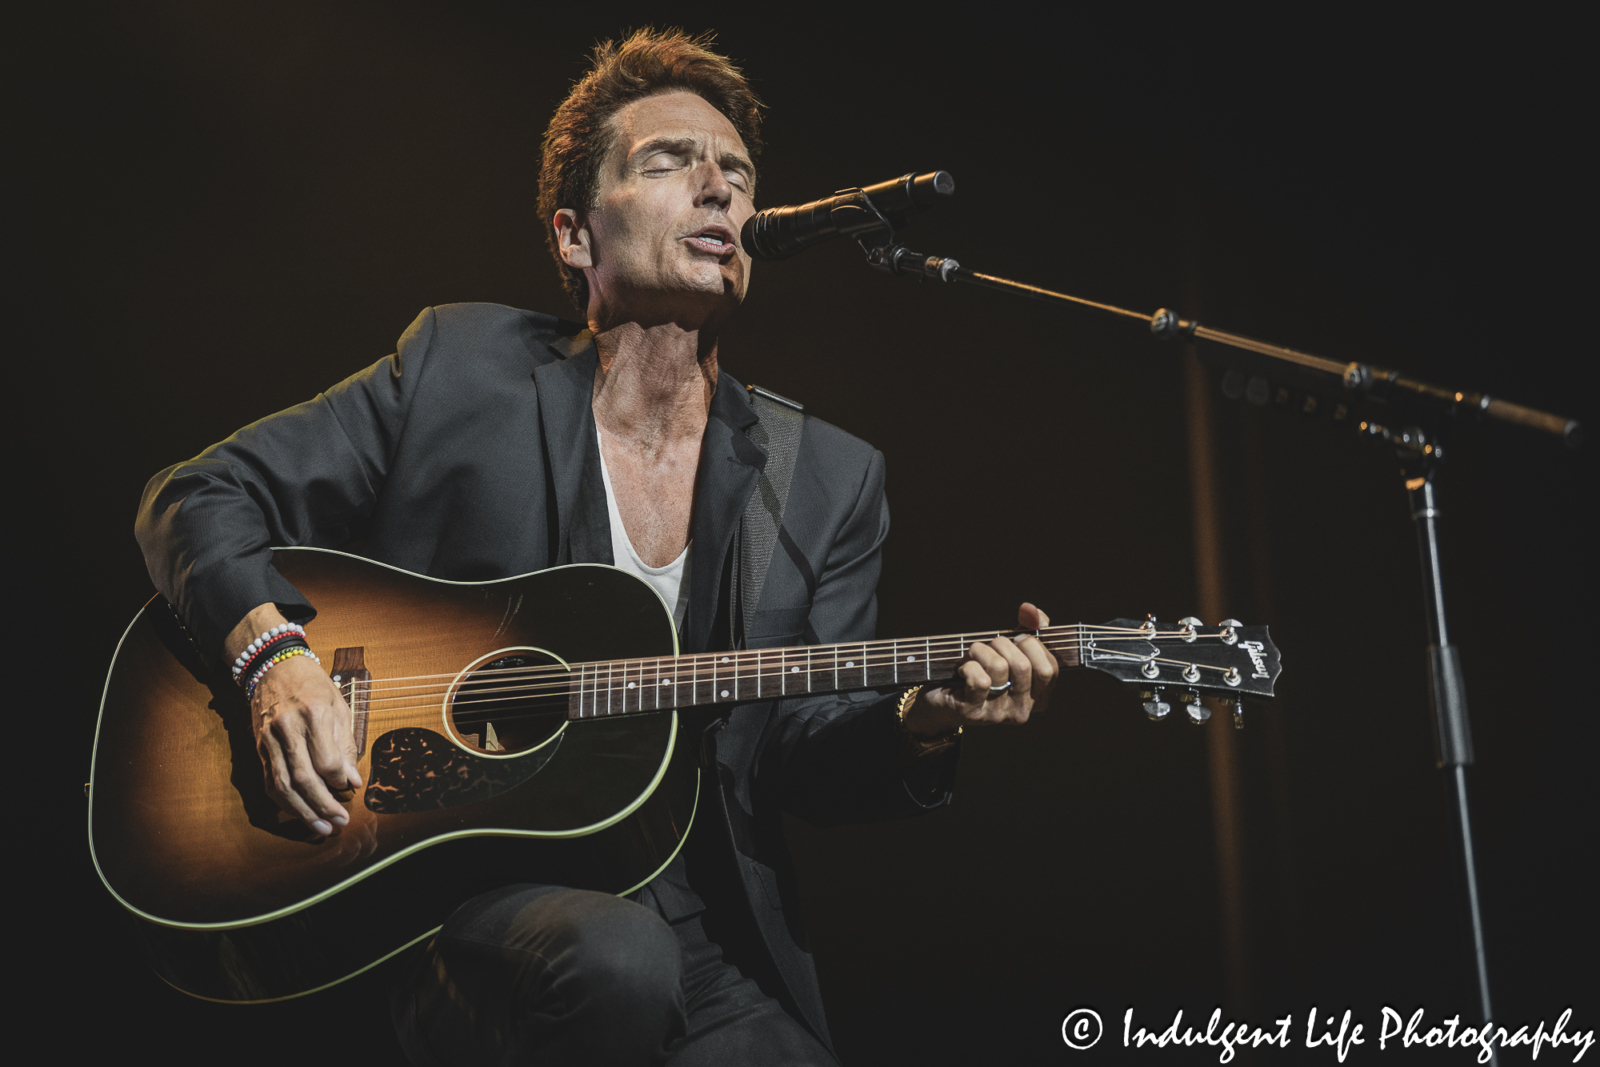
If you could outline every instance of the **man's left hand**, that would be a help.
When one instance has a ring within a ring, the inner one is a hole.
[[[992,641],[973,643],[958,670],[963,685],[923,689],[904,717],[906,729],[915,736],[932,737],[962,726],[1026,722],[1033,713],[1043,710],[1060,670],[1057,658],[1036,638],[1029,634],[1014,639],[1001,636]],[[1025,630],[1037,630],[1049,626],[1048,616],[1029,602],[1019,608],[1018,627]]]

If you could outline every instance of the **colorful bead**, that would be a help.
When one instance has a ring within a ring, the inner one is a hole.
[[[305,632],[303,627],[294,623],[285,623],[271,628],[263,633],[249,644],[232,665],[232,674],[236,682],[242,684],[241,677],[248,672],[251,663],[256,660],[261,651],[283,640],[298,637],[303,639]]]
[[[258,685],[271,668],[283,661],[296,656],[309,655],[320,667],[321,661],[317,655],[307,647],[302,646],[283,650],[275,654],[259,666],[246,685],[245,690],[246,699],[251,700]]]

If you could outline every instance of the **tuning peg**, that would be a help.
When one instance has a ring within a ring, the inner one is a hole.
[[[1183,640],[1188,643],[1193,643],[1197,638],[1197,630],[1202,624],[1201,620],[1192,616],[1179,619],[1182,629],[1180,633]]]
[[[1161,721],[1171,712],[1171,705],[1162,699],[1163,688],[1158,686],[1143,690],[1140,694],[1146,714],[1153,721]]]
[[[1229,618],[1224,620],[1219,624],[1222,628],[1220,638],[1224,644],[1233,645],[1238,642],[1238,632],[1242,627],[1242,623],[1238,620]]]
[[[1193,690],[1187,690],[1179,694],[1186,706],[1185,710],[1190,721],[1197,725],[1204,723],[1211,717],[1211,711],[1201,703],[1200,694]]]
[[[1146,622],[1139,628],[1141,632],[1148,636],[1155,636],[1158,630],[1158,623],[1156,617],[1152,614],[1147,614]]]

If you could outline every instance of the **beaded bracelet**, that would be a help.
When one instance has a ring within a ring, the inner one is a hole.
[[[254,693],[260,682],[275,665],[288,659],[298,656],[309,656],[320,665],[320,658],[307,647],[303,646],[287,649],[275,654],[259,667],[251,677],[245,688],[246,701],[253,700]]]
[[[281,639],[283,635],[292,633],[304,638],[305,634],[304,628],[299,624],[290,622],[275,626],[265,631],[247,646],[235,660],[232,669],[234,680],[239,681],[249,663],[269,644]]]
[[[240,677],[241,686],[255,673],[261,665],[289,650],[297,648],[310,649],[309,644],[297,634],[290,633],[282,635],[262,648],[245,667]]]
[[[290,631],[286,631],[272,637],[255,650],[242,656],[243,664],[235,668],[235,683],[242,685],[251,673],[254,667],[271,655],[290,647],[309,647],[300,634]]]
[[[246,691],[256,688],[256,684],[272,665],[284,661],[291,656],[309,656],[321,663],[306,641],[297,640],[287,648],[278,648],[267,656],[262,657],[246,675],[245,687]]]

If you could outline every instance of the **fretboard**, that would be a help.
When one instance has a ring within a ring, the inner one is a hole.
[[[907,639],[710,653],[572,664],[568,718],[579,719],[704,705],[744,702],[863,689],[888,689],[950,679],[974,642],[987,642],[1003,634],[1014,637],[1025,631],[1008,630]],[[1079,667],[1083,628],[1080,623],[1029,631],[1054,653],[1063,667]]]

